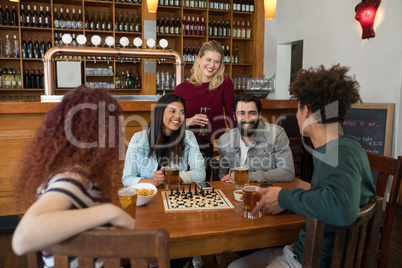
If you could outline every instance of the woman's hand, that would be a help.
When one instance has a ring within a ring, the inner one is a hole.
[[[153,185],[158,186],[164,183],[165,178],[164,175],[164,167],[161,168],[161,169],[154,172],[154,177],[152,179],[152,184],[155,184]]]
[[[131,230],[136,229],[136,220],[133,218],[122,209],[114,205],[110,204],[111,206],[111,213],[115,216],[111,219],[110,224],[118,228]]]
[[[208,123],[208,117],[206,115],[202,114],[197,114],[190,118],[186,119],[186,127],[195,126],[200,126],[205,127]]]

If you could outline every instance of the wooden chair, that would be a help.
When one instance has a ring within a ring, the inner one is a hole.
[[[294,162],[295,166],[300,168],[301,172],[300,173],[302,180],[309,181],[309,176],[312,172],[309,171],[309,155],[304,148],[303,143],[302,137],[300,132],[297,119],[296,114],[281,114],[278,119],[277,124],[282,127],[285,131],[289,139],[289,145],[292,152],[293,157],[295,161]],[[296,161],[296,157],[300,157],[300,162]]]
[[[214,158],[212,159],[211,160],[211,167],[212,177],[212,181],[220,181],[219,176],[219,160],[215,158]]]
[[[155,230],[137,230],[133,231],[125,230],[114,230],[94,229],[78,235],[61,243],[42,250],[45,252],[53,254],[55,262],[55,268],[61,267],[65,268],[69,267],[69,260],[68,256],[73,256],[78,258],[80,268],[94,267],[94,261],[98,258],[104,258],[104,268],[121,267],[122,260],[128,263],[133,267],[138,268],[148,268],[148,260],[158,260],[158,268],[166,268],[170,266],[169,255],[169,236],[167,231],[163,229]],[[31,268],[43,267],[42,256],[42,252],[36,252],[28,254],[28,267]]]
[[[387,191],[387,187],[389,176],[393,176],[393,178],[389,196],[380,230],[380,241],[376,256],[376,260],[378,261],[378,267],[386,268],[389,251],[390,241],[395,212],[397,206],[398,196],[402,175],[402,156],[400,156],[396,159],[369,152],[366,152],[368,157],[371,169],[379,172],[376,178],[376,195],[383,197],[386,201]]]
[[[308,217],[306,225],[306,232],[302,265],[303,268],[320,268],[320,261],[323,236],[325,232],[334,232],[334,241],[331,267],[375,267],[375,254],[378,242],[380,224],[382,212],[382,207],[383,197],[376,196],[371,198],[369,203],[361,209],[357,219],[352,225],[345,227],[339,227],[328,225],[314,218]],[[345,242],[345,236],[347,239],[346,252],[344,248]],[[342,262],[344,259],[344,266]]]

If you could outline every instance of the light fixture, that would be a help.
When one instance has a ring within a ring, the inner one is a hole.
[[[11,2],[20,2],[20,0],[8,0]]]
[[[362,39],[366,39],[375,37],[375,33],[373,27],[378,7],[379,7],[381,0],[362,0],[362,2],[358,4],[355,8],[355,10],[356,14],[355,19],[360,22],[362,29]]]
[[[158,6],[158,0],[147,0],[147,6],[148,12],[152,13],[156,13]]]
[[[273,20],[275,16],[277,1],[278,0],[264,0],[264,6],[266,18],[268,20]]]

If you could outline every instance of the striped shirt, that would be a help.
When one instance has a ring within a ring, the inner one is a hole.
[[[83,183],[77,180],[69,178],[56,178],[58,177],[51,179],[45,184],[38,188],[38,195],[39,199],[41,196],[51,192],[56,192],[64,195],[73,203],[72,209],[80,209],[87,208],[101,204],[94,200],[99,200],[103,198],[102,192],[100,190],[96,185],[89,181],[87,183]],[[42,256],[44,263],[44,268],[54,268],[54,259],[52,254],[48,254],[45,252],[43,252]],[[78,268],[78,259],[74,257],[70,257],[70,268]],[[99,265],[101,266],[95,265],[95,267],[101,267],[102,264]],[[102,262],[102,260],[98,260]]]

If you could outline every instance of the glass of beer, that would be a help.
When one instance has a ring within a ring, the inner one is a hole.
[[[164,172],[164,178],[165,176],[164,182],[164,186],[165,190],[175,189],[173,190],[179,189],[180,185],[179,168],[176,166],[173,167],[165,167]]]
[[[200,113],[206,115],[209,120],[210,112],[210,108],[208,107],[201,107],[200,109]],[[199,135],[202,136],[207,136],[207,132],[208,128],[207,126],[203,127],[200,127],[200,130]]]
[[[130,215],[134,218],[136,218],[137,191],[133,188],[122,188],[118,190],[118,193],[120,206],[126,213]]]
[[[235,190],[236,189],[242,189],[245,185],[249,183],[249,169],[248,167],[243,165],[244,166],[238,166],[232,169],[230,169],[230,179],[231,177],[231,173],[234,173],[234,181],[233,181]]]
[[[251,213],[256,206],[256,203],[260,201],[262,197],[260,193],[256,192],[256,187],[258,186],[247,186],[243,187],[243,194],[242,213],[242,217],[250,219],[254,219],[262,217],[261,216],[261,211],[260,213],[259,211],[257,215],[252,215]]]

